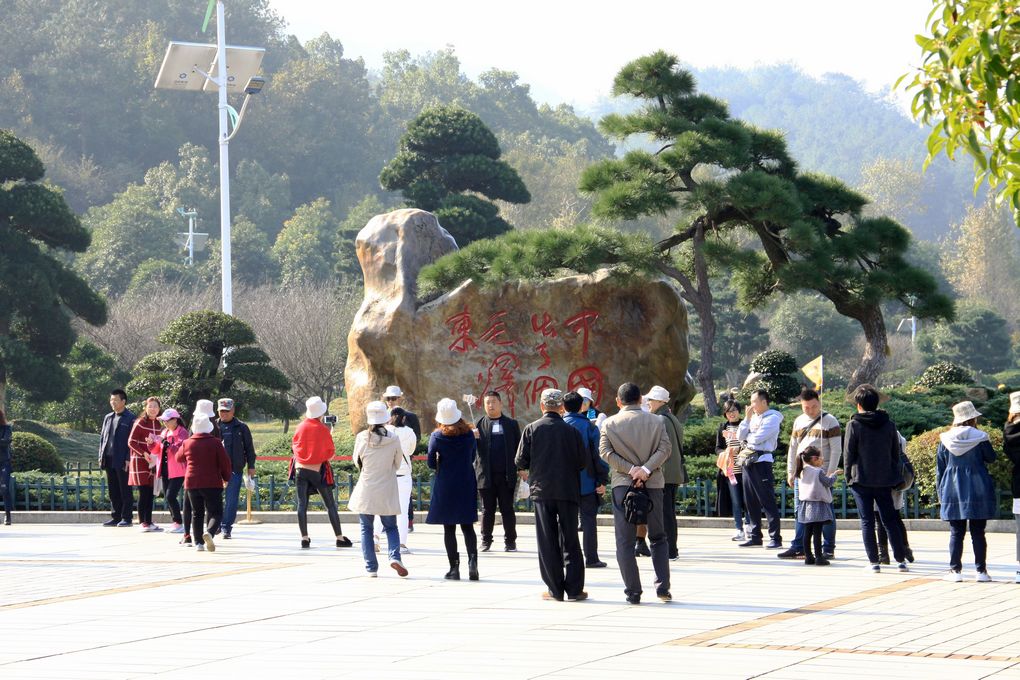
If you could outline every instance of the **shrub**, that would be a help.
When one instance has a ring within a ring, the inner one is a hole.
[[[268,439],[258,447],[258,455],[263,456],[289,456],[293,453],[291,446],[293,438],[293,434],[280,434]]]
[[[963,385],[972,383],[972,377],[967,369],[947,361],[940,361],[928,367],[918,379],[917,384],[924,387],[934,387],[948,385]]]
[[[936,479],[936,453],[939,442],[939,435],[948,430],[950,426],[945,426],[922,433],[908,442],[906,453],[915,469],[915,484],[920,495],[933,506],[937,504]],[[997,452],[996,460],[989,465],[989,469],[995,482],[997,489],[1009,489],[1012,476],[1012,465],[1002,453],[1003,436],[1001,428],[981,424],[980,429],[989,434],[992,446]]]
[[[718,427],[717,422],[708,421],[700,424],[685,424],[683,431],[683,449],[685,456],[688,460],[694,456],[712,456],[714,462],[715,450],[715,440]]]
[[[54,446],[38,435],[26,432],[14,432],[11,445],[12,467],[15,472],[21,472],[33,470],[55,474],[62,474],[65,469],[63,462]]]
[[[763,389],[767,391],[770,396],[772,406],[788,403],[799,395],[802,387],[800,382],[791,375],[766,375],[747,386],[740,391],[738,398],[742,403],[749,403],[751,394],[754,390]]]
[[[800,370],[794,357],[788,353],[780,350],[768,350],[756,356],[752,361],[750,365],[750,371],[767,375],[790,374]]]

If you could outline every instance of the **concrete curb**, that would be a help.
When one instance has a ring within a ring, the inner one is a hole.
[[[14,511],[11,522],[19,524],[100,524],[111,517],[106,511]],[[734,526],[731,518],[679,516],[677,524],[682,528],[717,529],[728,529]],[[292,511],[253,512],[253,520],[259,523],[281,524],[296,523],[296,513]],[[949,523],[936,519],[904,519],[908,531],[937,531],[948,532]],[[999,520],[988,521],[987,533],[1013,533],[1018,529],[1015,520]],[[837,520],[837,527],[842,530],[859,529],[859,522],[855,519]],[[328,523],[326,512],[308,512],[308,520],[312,523]],[[518,524],[534,525],[534,515],[529,512],[518,512],[517,517]],[[153,518],[157,524],[165,525],[171,522],[169,514],[164,512],[155,512]],[[341,522],[357,524],[359,515],[349,512],[340,512]],[[598,526],[613,526],[613,515],[604,514],[597,518]],[[792,538],[794,520],[785,518],[782,523],[783,530]],[[416,512],[415,522],[425,522],[425,512]],[[241,525],[245,516],[242,511],[239,515]]]

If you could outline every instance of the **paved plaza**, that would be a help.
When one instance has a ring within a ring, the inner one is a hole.
[[[481,581],[446,582],[441,530],[420,523],[410,538],[413,553],[404,559],[411,575],[403,580],[383,565],[378,579],[366,578],[359,549],[333,549],[328,525],[312,524],[313,549],[301,552],[296,524],[237,526],[232,541],[219,541],[215,554],[178,547],[177,536],[87,525],[17,524],[0,528],[0,678],[138,678],[347,678],[453,679],[544,678],[575,679],[640,677],[634,671],[648,671],[660,677],[727,678],[1020,678],[1020,585],[1014,585],[1014,536],[990,534],[989,561],[994,583],[975,584],[971,565],[964,584],[942,582],[948,533],[914,531],[910,537],[918,560],[907,575],[888,568],[879,575],[865,573],[859,531],[840,530],[836,563],[824,568],[777,560],[773,551],[736,548],[724,529],[681,529],[681,559],[671,563],[673,603],[655,600],[649,560],[642,557],[645,603],[627,606],[611,550],[612,528],[600,527],[601,556],[611,567],[587,572],[588,602],[543,602],[532,526],[522,526],[518,553],[483,553],[480,560]],[[345,532],[356,537],[356,525],[345,521]]]

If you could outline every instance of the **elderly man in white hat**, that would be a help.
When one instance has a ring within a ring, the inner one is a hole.
[[[255,476],[256,453],[250,429],[246,423],[236,417],[235,404],[233,399],[225,397],[217,401],[217,411],[219,418],[219,434],[232,466],[232,477],[226,486],[222,527],[224,540],[231,539],[233,526],[235,522],[238,508],[240,488],[244,483],[245,473],[249,479]]]
[[[662,510],[664,526],[666,533],[669,560],[675,560],[679,558],[677,543],[677,519],[675,506],[678,487],[686,483],[686,473],[682,447],[682,424],[669,408],[670,393],[662,386],[654,385],[644,397],[649,406],[650,412],[661,417],[671,444],[671,455],[662,466],[664,480]]]
[[[1003,450],[1008,459],[1012,462],[1013,466],[1011,485],[1011,491],[1013,500],[1012,510],[1016,524],[1016,530],[1017,550],[1016,554],[1018,565],[1014,581],[1020,585],[1020,391],[1009,394],[1010,404],[1009,411],[1003,432],[1004,438]]]
[[[540,398],[543,416],[524,428],[515,460],[517,469],[527,471],[535,515],[540,574],[547,587],[543,598],[560,601],[566,598],[572,601],[587,599],[587,593],[583,591],[585,571],[582,552],[577,532],[580,497],[580,471],[587,468],[595,476],[585,444],[578,430],[564,421],[560,413],[563,407],[563,393],[555,389],[545,389]]]

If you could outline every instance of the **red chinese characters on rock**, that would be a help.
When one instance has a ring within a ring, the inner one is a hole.
[[[579,388],[584,387],[590,389],[593,395],[593,406],[598,407],[604,392],[604,377],[602,371],[597,367],[592,365],[579,368],[570,374],[567,384],[568,391],[575,391]]]
[[[599,316],[599,312],[592,310],[583,310],[566,320],[563,324],[576,335],[583,335],[582,355],[588,357],[589,335],[591,328]]]
[[[520,359],[514,354],[507,351],[497,356],[490,364],[487,370],[486,382],[482,390],[483,395],[490,390],[494,390],[506,396],[511,418],[515,413],[515,404],[517,392],[517,387],[515,375],[516,371],[520,369]],[[483,376],[479,374],[479,382]]]
[[[450,328],[450,334],[456,337],[454,341],[449,345],[448,349],[454,352],[465,353],[471,349],[477,348],[477,344],[472,340],[469,334],[472,328],[472,322],[471,317],[466,305],[462,311],[447,318],[444,323]]]
[[[540,401],[541,393],[547,389],[559,389],[559,382],[554,378],[547,375],[542,375],[530,381],[526,385],[525,392],[526,404],[529,408],[538,405]]]
[[[548,312],[543,312],[541,320],[539,320],[538,314],[532,314],[531,319],[532,330],[537,333],[541,333],[543,337],[550,337],[554,338],[558,337],[554,321]]]
[[[505,319],[508,311],[499,311],[489,316],[490,326],[482,333],[481,340],[483,341],[502,346],[508,346],[514,344],[509,337],[506,326]]]

